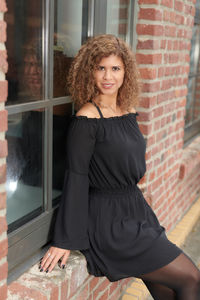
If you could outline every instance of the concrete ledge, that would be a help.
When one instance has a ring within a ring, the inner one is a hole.
[[[177,224],[176,226],[168,235],[169,240],[174,243],[178,246],[181,247],[194,226],[198,220],[200,216],[200,197],[192,206],[184,216]],[[120,298],[122,300],[145,300],[149,295],[149,291],[140,279],[135,279],[128,287]]]

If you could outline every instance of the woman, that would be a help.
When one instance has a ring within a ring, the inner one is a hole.
[[[86,258],[88,272],[95,276],[106,276],[110,281],[114,281],[131,276],[137,277],[142,279],[155,299],[176,299],[195,300],[200,299],[200,272],[187,256],[177,247],[168,240],[165,234],[165,230],[159,223],[155,215],[143,196],[137,184],[144,175],[146,170],[145,159],[146,144],[138,126],[136,118],[138,114],[135,109],[138,104],[138,97],[140,92],[139,75],[133,53],[123,41],[112,35],[102,35],[91,39],[82,47],[74,60],[69,74],[70,92],[78,111],[70,123],[67,140],[67,164],[62,197],[56,221],[53,241],[53,245],[43,257],[40,267],[42,271],[52,271],[57,262],[61,259],[61,266],[64,267],[71,250],[80,250]]]

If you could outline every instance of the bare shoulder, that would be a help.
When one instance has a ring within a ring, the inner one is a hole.
[[[136,113],[137,112],[134,107],[130,109],[130,113]]]
[[[99,116],[99,115],[95,106],[91,103],[87,103],[85,104],[77,111],[76,116],[85,116],[89,118],[98,118]]]

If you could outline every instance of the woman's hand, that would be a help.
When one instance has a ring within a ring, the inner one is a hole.
[[[60,265],[60,266],[63,270],[65,267],[66,262],[70,254],[70,250],[54,247],[50,247],[48,251],[45,254],[41,261],[39,266],[40,272],[45,271],[46,273],[51,272],[60,259],[61,260]]]

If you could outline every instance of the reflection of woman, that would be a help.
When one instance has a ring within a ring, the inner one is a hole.
[[[144,175],[146,170],[145,159],[145,141],[139,129],[136,118],[138,114],[133,107],[137,105],[137,99],[139,91],[138,75],[134,55],[123,41],[111,35],[103,35],[90,40],[81,48],[72,65],[70,74],[71,88],[71,94],[77,107],[81,107],[71,121],[68,134],[67,147],[68,163],[64,182],[63,195],[56,221],[53,244],[42,260],[40,267],[41,271],[51,271],[60,258],[61,265],[65,265],[71,249],[78,249],[85,255],[89,273],[98,276],[106,276],[110,281],[114,281],[131,276],[140,277],[145,283],[155,299],[180,299],[195,300],[199,299],[200,287],[200,273],[196,267],[184,253],[167,239],[164,228],[160,225],[154,213],[145,200],[142,193],[137,184]]]

